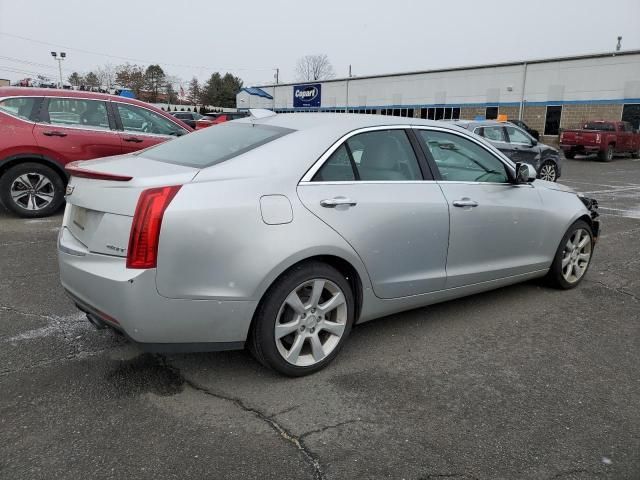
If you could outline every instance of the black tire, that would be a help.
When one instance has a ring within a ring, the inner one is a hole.
[[[614,152],[614,146],[612,145],[608,145],[607,150],[598,152],[598,157],[600,161],[605,162],[610,162],[613,160]]]
[[[0,198],[4,206],[9,210],[20,217],[29,218],[36,218],[45,217],[53,214],[60,208],[64,201],[65,182],[56,171],[49,167],[38,163],[29,162],[16,165],[8,169],[0,178]],[[35,208],[31,209],[26,207],[33,204],[26,200],[26,206],[24,197],[14,200],[11,194],[11,189],[18,178],[25,175],[31,179],[42,177],[50,182],[42,192],[51,197],[50,203],[45,204],[43,200],[44,196],[32,199],[35,204]]]
[[[593,255],[593,233],[591,228],[588,223],[583,220],[578,220],[571,225],[563,237],[559,245],[550,269],[546,277],[547,283],[552,287],[565,290],[574,288],[579,285],[586,275],[590,266]],[[562,270],[562,263],[566,244],[574,233],[580,229],[586,230],[590,238],[590,252],[591,256],[584,272],[578,280],[572,283],[567,281],[563,275]]]
[[[634,152],[632,152],[631,157],[635,159],[636,159],[640,158],[640,149]]]
[[[342,274],[332,267],[323,263],[314,261],[299,264],[283,275],[269,288],[257,309],[247,343],[248,348],[255,358],[263,365],[287,376],[296,377],[307,375],[315,372],[323,368],[331,362],[339,352],[348,337],[354,321],[355,313],[354,297],[349,283]],[[278,350],[274,333],[279,311],[288,295],[304,282],[318,278],[328,280],[338,286],[345,297],[347,314],[346,325],[337,345],[324,359],[310,366],[300,366],[294,365],[285,360]]]
[[[574,159],[576,155],[577,154],[573,151],[568,151],[564,153],[565,157],[565,158],[570,159]]]

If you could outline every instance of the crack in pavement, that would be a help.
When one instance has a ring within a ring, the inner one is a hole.
[[[157,357],[162,365],[167,368],[172,370],[183,379],[184,383],[195,390],[210,396],[232,403],[242,410],[251,414],[268,425],[283,439],[294,446],[302,454],[306,461],[313,468],[313,476],[315,480],[325,480],[325,475],[321,466],[318,458],[305,444],[302,438],[295,435],[274,419],[274,415],[270,416],[259,410],[245,404],[243,400],[215,392],[196,382],[185,377],[178,368],[168,363],[165,356],[159,355]]]
[[[640,298],[639,298],[634,294],[625,290],[608,285],[603,282],[595,280],[585,279],[584,280],[585,282],[597,284],[609,290],[613,291],[617,293],[622,294],[631,298],[637,302],[640,302]]]
[[[299,436],[300,441],[301,440],[312,434],[321,433],[331,429],[339,428],[345,425],[357,423],[374,423],[372,422],[362,422],[359,418],[354,420],[348,420],[332,425],[330,425],[317,429],[306,432]]]

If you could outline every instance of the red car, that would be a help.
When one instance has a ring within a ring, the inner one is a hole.
[[[42,217],[54,213],[63,203],[67,178],[64,167],[70,162],[133,152],[190,132],[192,128],[167,113],[144,102],[117,96],[81,91],[11,87],[0,87],[0,200],[7,209],[23,217]]]
[[[227,112],[223,113],[205,113],[203,117],[195,121],[197,130],[228,121],[237,119],[245,117],[249,115],[248,113],[244,112]]]

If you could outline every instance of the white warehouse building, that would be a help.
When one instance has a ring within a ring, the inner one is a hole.
[[[238,109],[261,108],[272,109],[279,113],[318,111],[366,113],[440,119],[494,119],[499,115],[522,120],[545,136],[557,137],[560,129],[577,127],[586,120],[593,118],[631,121],[636,129],[640,127],[640,51],[619,52],[465,67],[335,79],[307,83],[264,85],[241,89],[236,99]]]

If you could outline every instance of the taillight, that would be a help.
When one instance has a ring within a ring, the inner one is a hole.
[[[564,139],[564,132],[561,132],[560,135],[560,142],[562,143]]]
[[[80,165],[84,162],[80,161],[76,161],[70,163],[66,165],[65,170],[71,175],[75,177],[87,178],[92,179],[100,180],[121,181],[128,181],[132,179],[132,176],[121,175],[99,172],[83,168]]]
[[[596,143],[600,143],[601,141],[601,134],[599,133],[597,134],[596,135]]]
[[[144,190],[140,196],[136,208],[131,230],[127,255],[127,268],[138,269],[156,268],[157,264],[158,243],[163,216],[166,209],[182,186],[167,186]]]

